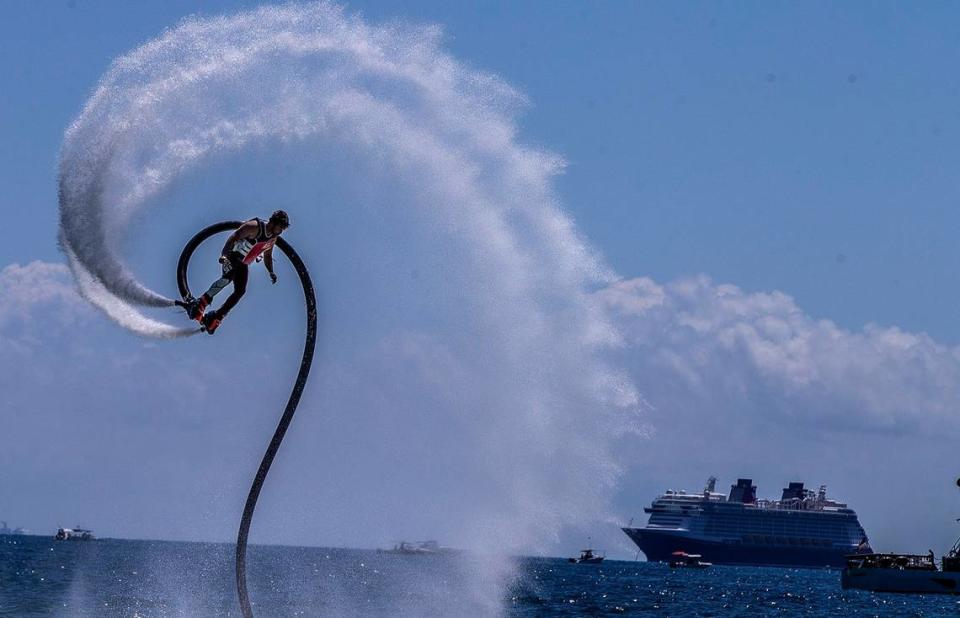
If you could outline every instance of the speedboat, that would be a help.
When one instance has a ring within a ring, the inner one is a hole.
[[[599,564],[605,559],[605,555],[595,553],[593,549],[585,549],[580,551],[580,558],[570,558],[567,560],[571,563],[582,564]]]

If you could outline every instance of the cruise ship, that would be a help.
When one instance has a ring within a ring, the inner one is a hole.
[[[0,520],[0,535],[24,535],[28,532],[24,529],[19,527],[14,529],[9,528],[6,521]]]
[[[781,500],[758,500],[752,479],[739,479],[727,495],[715,492],[716,479],[711,477],[701,494],[669,490],[643,510],[651,516],[644,528],[624,527],[623,531],[631,538],[650,561],[669,561],[672,553],[679,551],[702,555],[703,559],[715,564],[820,567],[843,568],[849,554],[871,552],[868,539],[855,512],[845,504],[826,497],[826,486],[820,486],[818,493],[805,488],[802,482],[791,482],[783,489]]]

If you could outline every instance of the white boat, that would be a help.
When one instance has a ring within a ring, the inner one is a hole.
[[[72,529],[68,528],[59,528],[53,540],[63,541],[70,540],[88,541],[96,538],[91,530],[77,527]]]
[[[595,553],[593,549],[585,549],[581,550],[581,554],[579,558],[569,558],[568,561],[572,563],[583,564],[597,564],[602,563],[605,558],[605,553]]]

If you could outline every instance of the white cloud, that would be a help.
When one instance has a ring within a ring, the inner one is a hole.
[[[663,390],[650,382],[675,384],[677,389],[710,401],[763,401],[766,420],[817,430],[829,428],[862,431],[894,430],[900,432],[956,432],[960,427],[960,351],[937,342],[927,335],[870,324],[858,332],[842,329],[829,320],[817,320],[804,313],[789,296],[780,292],[746,293],[733,285],[719,285],[702,275],[661,286],[647,278],[623,280],[597,293],[598,299],[618,320],[643,392]]]
[[[5,266],[0,272],[0,329],[7,331],[14,325],[24,325],[33,321],[35,312],[39,310],[51,310],[57,312],[59,319],[73,322],[91,314],[88,304],[80,298],[68,268],[63,264],[35,261],[25,265],[16,263]],[[4,332],[8,337],[11,332]]]

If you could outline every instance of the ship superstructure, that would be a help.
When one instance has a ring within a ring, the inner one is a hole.
[[[711,477],[702,493],[668,490],[644,510],[651,516],[644,528],[622,528],[651,561],[669,561],[672,554],[678,551],[701,554],[705,560],[717,564],[772,565],[783,566],[844,567],[847,554],[871,551],[866,535],[854,511],[844,503],[827,498],[825,485],[815,492],[805,488],[802,482],[792,482],[784,489],[780,500],[758,500],[752,479],[739,479],[727,495],[714,491],[716,479]]]

